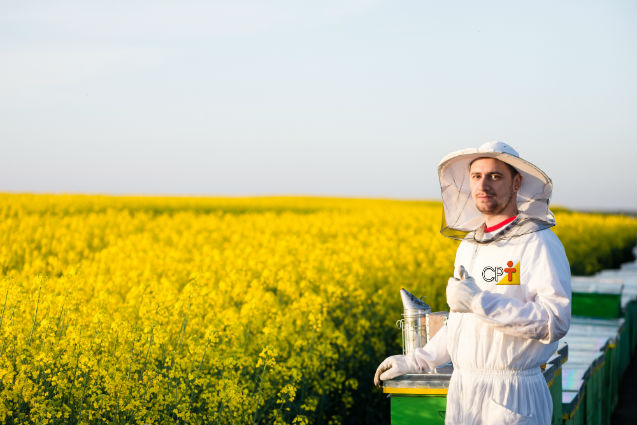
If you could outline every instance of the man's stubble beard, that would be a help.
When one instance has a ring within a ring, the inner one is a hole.
[[[517,193],[512,191],[509,195],[509,197],[505,203],[499,209],[498,207],[502,203],[497,203],[491,208],[476,204],[476,207],[480,213],[488,215],[497,215],[508,208],[513,200],[517,198]],[[517,215],[517,204],[514,210]]]

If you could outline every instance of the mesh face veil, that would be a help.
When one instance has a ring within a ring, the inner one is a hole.
[[[451,153],[442,159],[438,167],[443,205],[443,218],[441,232],[444,236],[459,240],[472,239],[480,243],[484,243],[517,236],[541,230],[555,225],[555,218],[549,207],[552,190],[552,182],[545,173],[534,165],[520,158],[518,153],[510,146],[501,142],[488,142],[476,149],[472,148]],[[493,234],[485,234],[484,229],[484,219],[482,214],[476,207],[471,194],[469,170],[471,161],[484,157],[498,159],[514,167],[522,177],[521,186],[517,194],[517,207],[519,212],[516,219],[503,229]]]

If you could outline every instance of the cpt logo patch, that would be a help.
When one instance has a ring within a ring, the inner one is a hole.
[[[519,261],[514,267],[513,261],[507,261],[507,267],[494,267],[488,266],[483,269],[482,274],[483,280],[486,282],[497,282],[496,285],[520,285],[520,265]]]

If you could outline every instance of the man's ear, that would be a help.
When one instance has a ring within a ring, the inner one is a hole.
[[[515,192],[519,191],[520,187],[521,187],[522,175],[519,173],[515,175],[513,179],[513,188]]]

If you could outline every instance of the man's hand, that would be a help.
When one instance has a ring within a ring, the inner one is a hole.
[[[375,386],[380,386],[382,381],[389,380],[402,375],[412,373],[419,373],[423,370],[416,363],[413,353],[406,355],[395,355],[387,358],[378,366],[374,379]]]
[[[446,290],[447,302],[452,312],[471,312],[471,303],[474,297],[482,291],[480,289],[476,284],[474,279],[468,275],[468,274],[462,265],[459,269],[460,280],[453,277],[449,279],[447,288]]]

